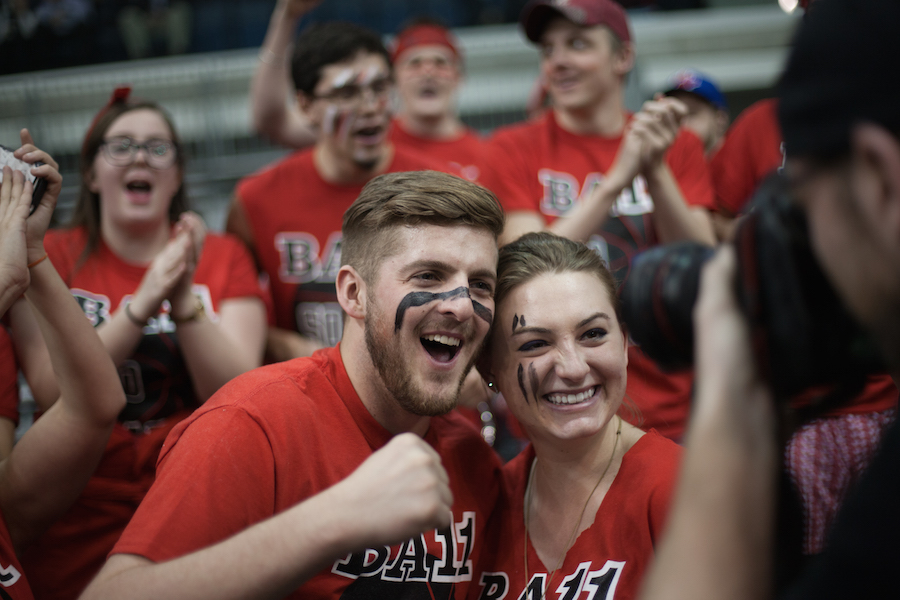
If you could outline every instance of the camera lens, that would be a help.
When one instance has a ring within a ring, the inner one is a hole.
[[[815,410],[848,400],[861,389],[866,376],[885,369],[869,338],[844,307],[811,251],[804,213],[790,200],[783,176],[774,175],[763,182],[754,197],[751,210],[738,224],[734,242],[737,255],[736,296],[749,324],[757,365],[778,398],[790,398],[813,388],[822,391]],[[654,247],[634,257],[631,271],[621,290],[622,312],[632,340],[665,371],[691,368],[694,343],[693,314],[703,264],[713,255],[714,249],[691,241]]]
[[[690,368],[693,362],[693,330],[692,311],[698,295],[700,273],[703,265],[714,253],[713,248],[694,242],[681,242],[662,246],[658,246],[641,253],[633,259],[631,270],[621,290],[623,317],[631,337],[649,357],[665,370],[678,370]]]

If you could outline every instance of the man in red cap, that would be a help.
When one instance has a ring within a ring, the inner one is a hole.
[[[478,177],[483,144],[479,135],[460,121],[456,103],[458,92],[463,79],[463,61],[460,47],[454,35],[442,25],[427,19],[418,19],[399,32],[390,47],[401,108],[394,119],[391,138],[394,143],[448,164],[459,171],[465,178],[475,181]]]
[[[687,108],[676,98],[660,97],[648,103],[634,116],[626,110],[624,100],[625,78],[633,66],[634,52],[627,16],[621,6],[610,0],[536,0],[525,7],[520,20],[526,36],[541,48],[541,73],[553,106],[536,120],[497,131],[486,155],[494,162],[487,164],[480,181],[495,192],[508,212],[504,242],[529,231],[545,229],[588,244],[601,254],[621,283],[627,275],[633,254],[659,243],[687,240],[715,243],[707,208],[712,206],[713,198],[702,142],[692,133],[679,128]],[[641,424],[678,440],[688,413],[691,378],[689,374],[665,375],[635,347],[629,353],[628,394],[642,414]]]
[[[447,166],[448,170],[471,180],[478,179],[483,143],[477,133],[463,124],[458,115],[456,100],[463,77],[462,51],[458,41],[448,29],[428,19],[417,19],[398,32],[390,47],[400,105],[390,132],[391,142]],[[267,33],[260,52],[260,61],[251,86],[251,102],[254,127],[262,134],[282,145],[295,148],[308,147],[316,141],[316,133],[301,112],[284,100],[291,93],[287,70],[284,64],[297,22],[318,4],[320,0],[279,0],[272,15]]]

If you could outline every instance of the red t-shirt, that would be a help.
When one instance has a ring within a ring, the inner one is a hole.
[[[34,600],[34,596],[14,550],[4,516],[0,513],[0,598],[12,600]]]
[[[117,368],[128,400],[97,469],[73,507],[27,550],[21,559],[37,596],[43,598],[75,598],[103,565],[105,558],[153,481],[159,449],[172,427],[200,404],[179,348],[175,325],[170,321],[166,302],[159,314],[151,319],[135,352]],[[108,318],[137,289],[147,267],[127,263],[117,256],[102,241],[81,267],[78,262],[87,240],[84,229],[51,230],[45,237],[45,247],[52,262],[91,322],[96,326]],[[242,243],[234,237],[208,233],[194,279],[193,291],[203,299],[208,317],[215,321],[222,301],[242,297],[264,297],[252,258]]]
[[[784,157],[782,137],[777,116],[777,99],[766,99],[755,103],[742,112],[729,129],[721,146],[710,161],[710,171],[716,196],[717,208],[725,214],[733,217],[740,213],[764,177],[783,165]]]
[[[478,181],[483,162],[484,142],[474,130],[466,128],[460,136],[450,140],[423,138],[407,131],[399,120],[395,119],[392,124],[390,139],[398,147],[404,148],[408,153],[420,156],[426,156],[430,159],[446,164],[451,172],[460,174],[469,181]]]
[[[283,160],[241,180],[237,187],[237,193],[252,232],[257,260],[262,270],[269,277],[274,305],[274,324],[281,328],[298,331],[329,346],[338,343],[342,335],[343,315],[336,298],[335,281],[341,258],[341,228],[343,215],[362,190],[364,184],[338,185],[325,181],[315,168],[312,149],[293,153]],[[398,147],[386,172],[426,170],[448,170],[444,165],[411,155]]]
[[[527,541],[529,574],[524,572],[524,554],[527,536],[524,527],[524,499],[530,470],[535,457],[534,448],[530,446],[503,467],[503,502],[492,517],[488,529],[488,548],[478,569],[478,575],[469,591],[469,599],[528,598],[554,600],[586,598],[625,600],[636,597],[641,582],[662,533],[677,476],[682,448],[651,429],[624,455],[620,469],[596,514],[593,524],[578,536],[546,588],[554,565],[543,565],[531,543]]]
[[[112,553],[130,553],[160,562],[207,547],[287,509],[342,480],[392,437],[364,407],[346,372],[338,348],[328,348],[311,356],[269,365],[237,377],[173,431],[161,452],[157,479]],[[337,598],[343,595],[366,598],[416,597],[463,598],[480,555],[486,519],[496,504],[500,463],[476,430],[456,413],[432,418],[425,440],[437,451],[448,474],[453,495],[453,528],[428,532],[404,544],[354,553],[334,562],[298,589],[290,598]]]
[[[538,119],[498,130],[488,145],[486,156],[493,160],[483,172],[480,183],[495,192],[508,213],[519,211],[537,212],[549,224],[581,201],[612,165],[623,138],[572,134],[558,125],[551,110]],[[636,346],[629,350],[628,384],[627,395],[634,402],[643,416],[632,420],[644,429],[654,428],[667,437],[681,439],[688,414],[692,377],[690,373],[664,374]],[[638,176],[630,187],[625,189],[614,204],[610,217],[586,243],[602,256],[620,283],[627,277],[632,257],[638,252],[659,244],[653,221],[653,200],[648,194],[643,177]],[[666,161],[678,183],[687,204],[713,208],[713,195],[702,144],[695,134],[682,130],[667,153]]]
[[[5,326],[0,322],[0,417],[6,417],[18,425],[19,415],[19,399],[17,373],[18,367],[11,339]]]

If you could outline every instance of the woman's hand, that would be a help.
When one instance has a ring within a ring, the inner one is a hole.
[[[187,270],[191,259],[191,241],[188,233],[183,232],[170,239],[164,248],[152,261],[130,303],[130,312],[138,319],[145,322],[151,317],[157,314],[163,301],[169,297]]]
[[[172,314],[182,316],[186,313],[191,313],[194,309],[194,301],[192,289],[194,275],[201,256],[207,230],[205,223],[198,214],[189,211],[182,214],[174,229],[175,237],[183,236],[188,244],[188,261],[185,270],[168,298],[171,304]]]
[[[36,147],[28,129],[21,129],[20,136],[22,146],[13,153],[15,157],[29,164],[40,162],[45,164],[32,168],[31,173],[38,177],[44,178],[47,182],[47,187],[39,205],[31,216],[27,218],[26,242],[28,263],[32,263],[46,255],[43,244],[43,239],[48,227],[62,187],[62,178],[58,170],[58,164],[48,153]],[[27,193],[29,205],[32,191],[32,187],[29,181],[22,191]]]
[[[30,203],[30,186],[25,185],[24,176],[4,165],[2,185],[0,183],[0,296],[3,300],[0,310],[2,315],[9,306],[29,285],[30,279],[26,256],[26,219],[28,215]]]

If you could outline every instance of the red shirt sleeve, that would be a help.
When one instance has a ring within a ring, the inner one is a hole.
[[[160,562],[212,545],[270,516],[274,504],[275,470],[271,448],[262,429],[241,409],[228,406],[207,413],[190,422],[189,428],[182,422],[170,435],[160,455],[156,480],[111,553],[130,553]],[[231,491],[254,489],[251,495]]]

